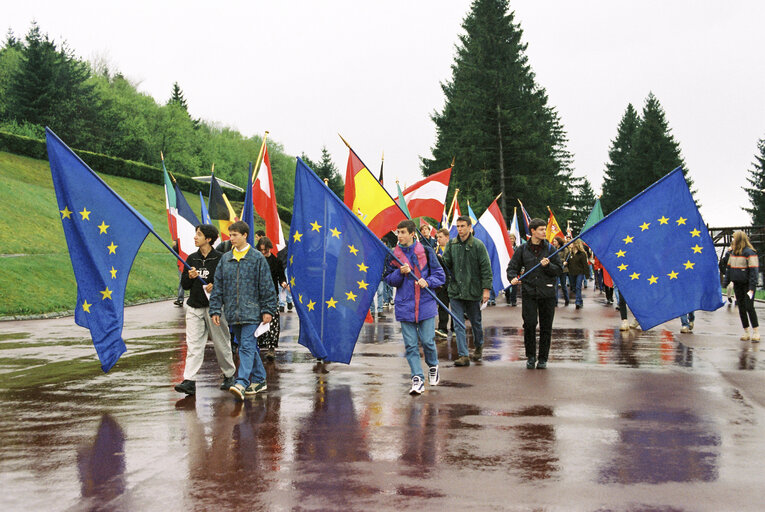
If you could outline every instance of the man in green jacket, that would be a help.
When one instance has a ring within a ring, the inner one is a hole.
[[[461,319],[467,314],[473,334],[474,346],[473,361],[482,360],[483,336],[481,320],[481,305],[489,300],[493,277],[488,252],[483,243],[472,235],[472,222],[469,216],[460,216],[456,221],[458,236],[450,240],[444,251],[443,260],[452,273],[452,279],[448,286],[448,292],[451,310],[456,317]],[[454,327],[457,339],[458,357],[455,361],[455,366],[470,366],[470,360],[465,329],[455,322]]]

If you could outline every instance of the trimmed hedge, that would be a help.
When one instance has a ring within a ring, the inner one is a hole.
[[[74,150],[90,167],[100,173],[124,177],[155,184],[163,184],[162,169],[142,163],[82,150]],[[45,141],[0,131],[0,151],[22,155],[38,159],[47,160],[48,156]],[[200,192],[206,195],[210,187],[205,183],[194,180],[190,176],[172,173],[181,189],[196,194]],[[280,219],[288,224],[291,223],[292,211],[281,205],[277,205]],[[227,189],[226,194],[231,201],[244,202],[244,193],[235,190]]]

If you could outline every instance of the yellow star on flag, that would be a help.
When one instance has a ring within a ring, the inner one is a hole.
[[[299,294],[298,297],[300,303],[302,304],[303,300],[302,302],[302,294]]]
[[[115,245],[113,241],[112,241],[109,246],[106,247],[109,249],[109,254],[116,254],[116,249],[118,246],[119,245]]]
[[[643,224],[639,226],[641,229],[641,231],[645,231],[645,230],[649,229],[650,223],[644,222]]]
[[[88,313],[90,313],[90,308],[92,304],[89,304],[86,299],[82,305],[83,310]]]
[[[685,225],[687,218],[680,217],[677,221],[676,220],[678,226],[681,225]]]
[[[333,228],[329,231],[331,231],[333,237],[335,237],[339,239],[340,237],[341,232],[335,228]]]
[[[348,247],[350,252],[355,255],[359,254],[358,253],[358,249],[356,249],[353,245],[349,245]]]
[[[693,269],[693,268],[695,264],[694,262],[690,262],[690,260],[689,260],[684,263],[685,269]]]
[[[111,275],[112,279],[116,279],[117,270],[112,266],[110,271],[109,271]]]
[[[669,276],[670,280],[675,279],[677,279],[678,273],[674,271],[672,271],[668,274],[667,275]]]
[[[112,292],[113,291],[109,290],[108,285],[105,290],[100,292],[102,295],[102,300],[109,299],[111,300],[112,299],[111,294],[112,296]]]
[[[700,231],[697,229],[695,229],[690,232],[690,233],[692,236],[693,237],[700,237]]]
[[[626,264],[622,264],[618,266],[618,267],[620,271],[626,270],[628,267],[628,265]]]
[[[105,234],[107,233],[107,229],[111,226],[110,225],[106,225],[104,221],[102,221],[102,222],[98,227],[100,231],[99,230],[99,234]]]
[[[295,285],[295,279],[293,275],[290,280],[290,284],[293,288]]]
[[[307,305],[307,307],[309,311],[313,311],[316,303],[315,302],[311,300]]]
[[[355,301],[357,296],[351,291],[347,292],[346,291],[347,300],[356,302]]]
[[[650,275],[652,276],[648,278],[649,284],[656,284],[656,283],[658,279],[656,276]]]
[[[692,249],[694,252],[695,253],[701,253],[702,251],[702,247],[697,244],[696,246],[692,247]]]
[[[336,308],[337,301],[332,297],[327,301],[324,302],[326,303],[328,308]]]
[[[664,216],[662,216],[662,217],[657,220],[661,223],[659,224],[667,224],[669,220],[669,219]]]
[[[65,209],[60,211],[62,215],[62,219],[67,218],[71,218],[71,214],[74,213],[68,209],[68,206],[65,206]]]
[[[290,265],[294,264],[293,263],[293,261],[294,255],[291,255],[290,258]]]
[[[639,279],[640,275],[639,273],[633,272],[634,273],[630,275],[631,280],[634,280]]]
[[[320,232],[321,225],[319,225],[317,221],[315,221],[309,225],[313,226],[312,227],[312,231],[315,231]]]
[[[623,250],[621,250],[614,254],[618,257],[624,257],[626,254],[627,253]]]
[[[359,281],[357,281],[357,285],[358,284],[360,289],[365,289],[365,291],[368,287],[368,283],[367,283],[363,280]]]
[[[92,212],[88,211],[84,206],[83,211],[82,211],[78,213],[82,216],[82,220],[89,220],[89,214]]]
[[[359,264],[357,264],[359,271],[364,272],[366,272],[368,268],[368,266],[366,266],[363,262]]]
[[[627,244],[632,243],[634,238],[634,237],[628,235],[627,237],[622,240],[626,243],[624,244]]]
[[[298,233],[300,232],[296,230],[293,236],[293,240],[294,242],[298,242],[301,241],[302,234]]]

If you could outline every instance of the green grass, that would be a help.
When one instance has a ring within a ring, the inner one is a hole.
[[[4,277],[0,282],[0,316],[37,314],[73,310],[76,299],[76,285],[60,218],[48,162],[0,151],[0,261],[4,269]],[[126,292],[126,302],[173,297],[177,291],[178,275],[174,257],[151,233],[141,248],[131,271]],[[148,220],[159,235],[169,242],[163,186],[102,174],[104,181]],[[200,198],[186,192],[186,198],[194,212],[200,212]],[[241,209],[241,203],[234,208]]]

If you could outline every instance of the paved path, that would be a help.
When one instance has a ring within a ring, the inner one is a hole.
[[[268,392],[238,406],[230,395],[219,390],[219,371],[209,344],[195,398],[183,399],[171,386],[181,380],[184,352],[183,312],[168,302],[127,308],[125,335],[129,349],[109,375],[101,373],[86,331],[74,325],[72,318],[0,323],[0,485],[4,510],[397,510],[703,510],[762,510],[765,408],[765,363],[759,359],[759,345],[737,340],[740,329],[735,308],[697,314],[695,334],[680,334],[677,320],[646,332],[620,333],[618,313],[590,290],[583,309],[557,309],[549,370],[525,370],[520,309],[502,305],[484,310],[486,345],[484,362],[465,368],[452,367],[455,341],[439,342],[442,384],[415,398],[408,395],[408,374],[398,324],[389,318],[364,327],[351,365],[317,366],[305,349],[297,345],[297,314],[284,313],[282,339],[276,362],[268,365]]]

